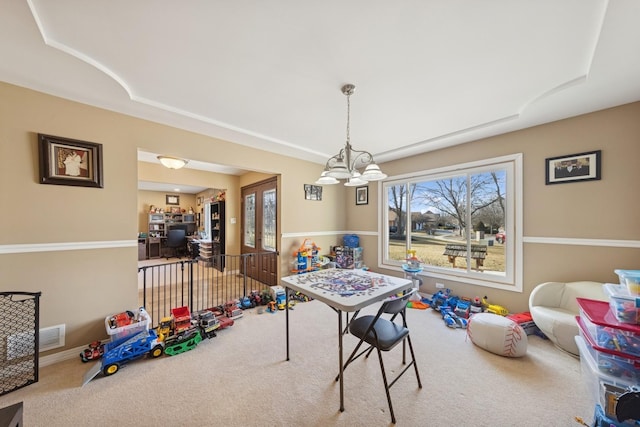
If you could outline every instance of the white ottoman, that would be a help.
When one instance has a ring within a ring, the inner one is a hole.
[[[527,336],[524,330],[519,324],[512,320],[496,314],[490,313],[477,313],[471,316],[467,329],[467,333],[473,343],[478,346],[488,351],[498,355],[509,357],[520,357],[526,354],[528,341]]]

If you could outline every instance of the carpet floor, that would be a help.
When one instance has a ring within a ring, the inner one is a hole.
[[[82,387],[83,377],[93,362],[83,364],[79,358],[41,368],[39,382],[0,397],[0,407],[24,401],[24,426],[96,426],[119,425],[152,426],[383,426],[391,423],[377,356],[356,360],[345,372],[345,412],[339,412],[339,386],[334,380],[338,370],[337,315],[319,300],[299,304],[290,312],[291,360],[285,361],[285,312],[259,314],[259,309],[247,310],[234,326],[218,332],[218,336],[204,341],[192,350],[179,355],[133,361],[110,377],[98,376]],[[398,426],[578,426],[573,417],[579,416],[588,422],[592,419],[595,401],[585,384],[579,360],[559,350],[548,341],[536,336],[529,336],[526,357],[506,358],[492,354],[474,345],[463,330],[446,327],[439,313],[432,310],[408,309],[408,320],[423,385],[421,390],[412,371],[408,372],[390,389]],[[385,356],[388,370],[395,373],[401,368],[401,345]],[[345,338],[345,359],[356,342],[348,334]]]

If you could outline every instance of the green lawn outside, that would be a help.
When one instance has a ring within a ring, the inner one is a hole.
[[[423,263],[434,266],[443,267],[451,267],[452,265],[448,260],[447,256],[443,254],[447,243],[464,243],[463,239],[455,236],[435,238],[435,237],[412,233],[412,242],[411,249],[416,250],[416,255]],[[487,255],[484,261],[484,271],[490,271],[505,272],[505,245],[496,242],[491,246],[487,245]],[[398,260],[402,260],[406,259],[405,244],[404,240],[389,240],[389,254],[391,259]],[[458,257],[456,261],[456,267],[467,268],[466,259]],[[475,267],[475,261],[472,260],[472,267]],[[472,244],[478,244],[478,241],[472,241]]]

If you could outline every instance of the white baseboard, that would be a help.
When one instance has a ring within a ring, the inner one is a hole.
[[[87,347],[85,346],[84,346],[66,350],[49,355],[45,356],[39,358],[39,366],[42,367],[52,365],[57,363],[75,358],[80,362],[80,353]]]

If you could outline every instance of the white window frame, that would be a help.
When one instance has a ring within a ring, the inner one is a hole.
[[[493,169],[497,167],[506,169],[507,173],[506,180],[506,233],[507,237],[505,245],[506,271],[504,275],[493,275],[482,272],[462,270],[458,269],[425,265],[421,275],[432,278],[466,283],[484,287],[493,288],[516,292],[523,292],[522,230],[523,226],[523,190],[522,153],[498,157],[389,177],[378,184],[378,200],[380,200],[378,215],[379,223],[380,246],[378,252],[378,268],[402,271],[402,262],[388,259],[388,247],[389,242],[388,223],[389,206],[387,186],[408,184],[443,178],[447,176],[463,174],[468,175]]]

